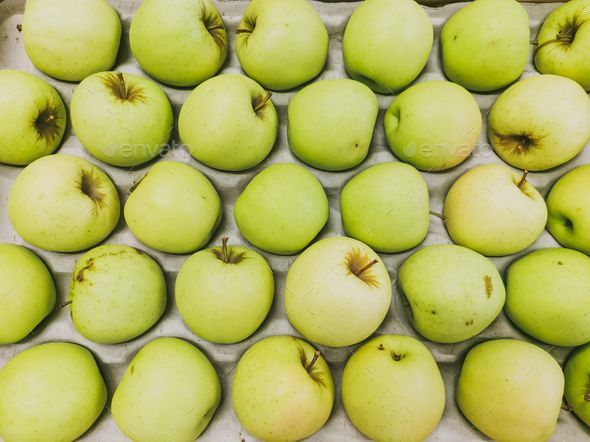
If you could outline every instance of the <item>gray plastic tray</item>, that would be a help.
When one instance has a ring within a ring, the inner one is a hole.
[[[17,353],[31,346],[50,341],[63,340],[76,342],[89,348],[99,361],[111,395],[133,355],[146,343],[159,336],[176,336],[188,339],[205,352],[216,366],[223,383],[223,402],[201,439],[213,441],[253,440],[241,427],[231,408],[230,390],[234,367],[242,353],[254,343],[268,335],[297,334],[285,317],[283,295],[286,272],[295,257],[284,257],[263,253],[274,269],[276,281],[276,298],[268,319],[250,339],[235,345],[214,345],[198,338],[185,327],[174,304],[173,287],[177,272],[187,257],[170,255],[150,250],[137,241],[122,221],[106,242],[132,245],[146,251],[156,258],[164,268],[169,286],[169,305],[163,317],[148,333],[126,344],[109,346],[92,343],[78,334],[72,324],[68,308],[57,308],[40,329],[19,344],[0,347],[0,366]],[[171,141],[176,147],[165,158],[189,163],[204,172],[216,186],[224,202],[224,220],[209,246],[220,244],[221,236],[229,236],[231,245],[244,243],[233,220],[232,208],[238,194],[257,172],[274,162],[298,162],[289,151],[286,134],[287,103],[294,92],[273,93],[272,99],[279,113],[280,129],[276,145],[269,157],[254,170],[236,174],[215,171],[198,163],[182,148],[176,130]],[[435,344],[420,338],[434,354],[444,377],[447,400],[443,419],[431,437],[431,441],[464,441],[487,440],[459,412],[454,401],[454,384],[465,352],[475,343],[492,338],[507,337],[526,339],[502,314],[493,324],[478,336],[466,342],[452,345]],[[360,166],[347,172],[333,173],[309,169],[321,180],[330,200],[330,219],[320,237],[343,234],[339,210],[339,191],[353,175],[373,164],[396,160],[386,144],[383,129],[383,113],[393,100],[393,96],[379,96],[380,111],[369,156]],[[36,71],[25,54],[17,25],[21,23],[25,0],[0,1],[0,68],[20,69],[37,74],[55,86],[68,104],[75,85],[53,80]],[[339,398],[340,379],[345,362],[355,348],[328,349],[319,347],[334,373],[336,400],[332,416],[323,428],[309,439],[316,441],[366,440],[348,421]],[[330,37],[330,54],[320,79],[345,77],[341,51],[342,35],[348,19],[358,3],[328,3],[312,2],[327,26]],[[501,163],[485,139],[485,125],[480,142],[473,156],[455,169],[442,173],[423,174],[429,186],[431,210],[441,211],[444,197],[451,184],[467,170],[480,163]],[[123,203],[132,184],[147,172],[149,165],[129,171],[104,164],[89,155],[68,127],[60,152],[81,156],[101,166],[117,184]],[[426,8],[435,29],[435,45],[427,66],[417,81],[443,79],[438,53],[438,36],[445,20],[464,4],[459,3],[437,8]],[[228,31],[231,48],[223,72],[241,72],[234,48],[235,32],[248,1],[216,1]],[[141,70],[130,54],[127,33],[131,19],[141,1],[137,0],[110,0],[123,19],[125,31],[116,69],[141,75]],[[59,292],[59,304],[66,300],[72,270],[79,254],[62,254],[36,250],[54,273]],[[0,241],[24,244],[11,227],[7,215],[7,194],[20,168],[0,165]],[[407,320],[396,286],[389,314],[377,332],[417,336]],[[568,441],[590,440],[590,431],[569,412],[562,411],[553,440]],[[590,162],[590,149],[575,160],[550,172],[529,174],[529,179],[544,196],[556,179],[577,165]],[[126,441],[106,409],[93,428],[82,439],[86,441]],[[557,4],[526,4],[534,38],[543,19]],[[451,242],[440,219],[432,218],[428,237],[421,246]],[[173,104],[176,117],[190,90],[163,87]],[[411,252],[394,255],[382,255],[394,282],[399,266]],[[484,118],[498,95],[476,95]],[[530,249],[557,246],[546,231]],[[570,349],[542,346],[562,363]],[[493,259],[501,272],[517,256]],[[536,74],[530,62],[524,76]]]

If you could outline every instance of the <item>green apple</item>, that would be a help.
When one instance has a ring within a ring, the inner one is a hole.
[[[243,237],[255,246],[268,252],[283,255],[294,255],[307,246],[323,228],[329,218],[329,203],[323,187],[316,177],[303,167],[296,164],[284,163],[276,163],[264,169],[248,184],[237,199],[234,208],[235,221]]]
[[[475,167],[464,174],[450,188],[444,203],[444,214],[446,227],[451,238],[456,244],[464,246],[487,256],[503,256],[513,254],[523,250],[536,241],[543,231],[547,220],[547,208],[541,195],[526,179],[526,171],[522,176],[507,167],[497,164],[487,164]]]
[[[488,116],[488,136],[496,153],[507,163],[517,168],[535,171],[542,171],[561,165],[572,159],[582,151],[590,139],[590,100],[582,87],[572,80],[554,75],[542,75],[528,78],[517,83],[506,91],[497,99]]]
[[[108,176],[97,166],[79,157],[60,154],[42,157],[30,164],[19,174],[14,182],[8,198],[8,215],[15,230],[26,241],[37,247],[52,251],[63,252],[74,252],[88,249],[105,239],[116,228],[120,215],[120,202],[117,190]]]
[[[587,56],[590,46],[590,0],[571,0],[555,9],[547,16],[538,34],[534,60],[537,68],[541,73],[558,75],[569,78],[577,82],[586,90],[590,90],[590,61]]]
[[[265,90],[254,81],[242,75],[232,74],[222,74],[206,81],[197,87],[190,95],[182,107],[179,118],[179,131],[182,141],[193,157],[210,167],[227,171],[240,171],[252,168],[264,160],[273,148],[278,133],[278,119],[276,110],[270,98],[271,94]]]
[[[271,307],[274,296],[274,282],[273,273],[267,261],[259,254],[245,247],[227,245],[228,238],[222,238],[222,246],[200,251],[191,256],[181,267],[176,280],[175,293],[177,307],[184,321],[191,330],[200,337],[210,342],[228,344],[242,341],[254,333],[265,319]]]
[[[139,351],[127,368],[113,396],[111,408],[114,419],[121,431],[132,440],[139,441],[168,442],[193,441],[205,430],[218,408],[221,397],[221,384],[215,368],[203,353],[191,344],[181,339],[164,337],[153,340]]]
[[[588,382],[590,378],[590,344],[575,350],[568,358],[564,369],[565,383],[565,399],[567,403],[578,417],[588,426],[590,426],[590,391]]]
[[[547,229],[561,245],[590,254],[590,193],[586,190],[590,189],[590,165],[586,165],[575,168],[561,177],[552,187],[547,197],[548,217]]]
[[[581,252],[562,248],[551,248],[537,250],[513,262],[507,270],[507,285],[506,313],[517,326],[528,334],[543,342],[559,346],[577,346],[590,342],[590,258]]]
[[[398,162],[376,164],[364,170],[352,178],[343,188],[341,194],[341,213],[344,229],[347,235],[363,242],[379,252],[396,253],[410,249],[421,243],[428,233],[430,219],[429,210],[429,198],[427,184],[417,170],[409,165]]]
[[[493,440],[502,441],[537,442],[549,440],[555,430],[561,407],[564,388],[564,377],[560,366],[552,356],[541,348],[527,342],[513,339],[498,339],[485,342],[474,347],[469,351],[463,364],[456,388],[455,398],[460,409],[465,416],[475,427]]]
[[[355,9],[345,29],[342,42],[345,67],[349,75],[354,79],[362,82],[378,93],[389,94],[403,88],[415,80],[427,63],[433,46],[433,27],[425,10],[413,0],[365,0]]]
[[[115,63],[121,38],[122,28],[120,18],[107,0],[26,0],[22,26],[24,46],[30,59],[37,68],[48,75],[62,80],[79,82],[93,73],[109,70]]]
[[[74,269],[70,286],[71,316],[76,329],[86,338],[102,344],[114,344],[128,341],[142,334],[154,325],[163,314],[167,299],[166,282],[162,270],[156,261],[142,252],[129,246],[108,244],[92,249],[79,258]]]
[[[84,434],[100,415],[106,403],[107,389],[98,367],[91,353],[83,347],[75,344],[63,342],[52,342],[28,348],[10,359],[0,371],[0,438],[6,441],[37,441],[70,442],[77,439]]]
[[[222,202],[216,190],[206,176],[193,167],[183,163],[167,161],[161,161],[154,165],[133,189],[125,205],[124,216],[128,226],[137,239],[149,247],[163,252],[180,254],[192,252],[205,246],[219,225],[222,217]]]
[[[428,349],[418,340],[408,336],[394,335],[384,335],[373,339],[359,348],[349,359],[344,369],[342,380],[342,399],[347,415],[355,427],[371,440],[381,441],[418,442],[424,441],[437,426],[442,416],[445,404],[445,387],[435,359]]]
[[[359,241],[345,237],[332,237],[321,240],[309,247],[293,262],[287,274],[284,295],[286,312],[289,321],[304,337],[321,345],[332,347],[350,346],[367,338],[377,329],[384,319],[390,309],[392,289],[390,277],[382,260],[371,248]]]
[[[332,171],[338,171],[352,168],[361,163],[367,156],[379,108],[377,98],[369,88],[358,82],[348,79],[331,79],[312,83],[301,90],[292,97],[288,106],[288,139],[291,150],[299,159],[316,168]]]
[[[232,403],[234,411],[243,427],[254,437],[267,441],[295,441],[303,439],[317,432],[330,416],[334,399],[334,388],[329,366],[319,352],[303,340],[289,336],[272,336],[259,341],[246,351],[237,365],[232,385]]]
[[[105,163],[126,167],[139,165],[156,157],[169,140],[173,124],[172,108],[166,95],[157,84],[145,78],[130,74],[118,72],[102,72],[88,77],[76,87],[72,96],[70,109],[73,129],[79,140],[90,153]]]
[[[478,104],[470,93],[459,85],[445,81],[438,80],[419,83],[402,92],[393,102],[385,114],[384,121],[385,132],[390,148],[399,159],[425,171],[439,171],[451,168],[462,162],[470,155],[479,139],[482,128],[482,118]]]
[[[496,90],[511,84],[521,76],[529,59],[530,33],[528,13],[516,0],[475,0],[457,11],[444,25],[441,34],[441,54],[444,73],[452,82],[457,83],[473,91],[484,92]]]
[[[34,253],[23,247],[14,244],[0,243],[0,306],[0,344],[10,344],[18,342],[24,338],[47,316],[53,311],[56,301],[56,288],[51,274],[45,265]]]
[[[212,0],[176,0],[172,2],[165,0],[144,0],[136,12],[130,26],[129,36],[131,51],[144,71],[157,80],[170,85],[183,87],[195,85],[215,75],[225,61],[228,48],[226,31],[221,17]]]
[[[482,255],[467,248],[455,245],[434,245],[426,247],[411,255],[401,266],[398,276],[399,286],[407,301],[409,319],[412,325],[421,335],[434,342],[453,343],[464,341],[480,333],[492,323],[502,310],[506,295],[502,279],[493,263]]]
[[[0,118],[4,123],[0,131],[0,162],[12,165],[26,165],[43,156],[50,154],[56,150],[62,141],[66,125],[66,110],[63,102],[57,91],[49,84],[37,77],[25,72],[14,70],[0,70]]]
[[[291,89],[312,79],[320,73],[327,59],[329,39],[325,25],[313,7],[305,0],[253,0],[248,4],[237,30],[236,51],[240,64],[247,75],[271,90],[284,90]]]

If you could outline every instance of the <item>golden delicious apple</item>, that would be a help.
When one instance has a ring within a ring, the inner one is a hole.
[[[576,415],[588,426],[590,426],[590,388],[589,384],[590,376],[590,345],[586,345],[575,350],[568,358],[564,369],[565,383],[565,399]]]

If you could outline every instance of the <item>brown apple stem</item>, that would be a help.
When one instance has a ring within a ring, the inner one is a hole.
[[[128,94],[124,78],[123,73],[119,72],[116,72],[116,75],[119,82],[119,86],[121,93],[121,99],[126,100],[128,99]]]
[[[443,215],[443,214],[433,211],[429,211],[430,215],[434,216],[438,218],[444,222],[445,220],[446,222],[446,216]]]
[[[262,109],[269,100],[271,97],[272,93],[269,91],[267,91],[267,92],[263,99],[258,102],[254,108],[254,112],[257,112]]]
[[[71,304],[72,302],[72,300],[70,300],[66,302],[61,304],[60,307],[63,308]]]
[[[571,43],[571,37],[567,37],[559,36],[557,38],[546,41],[541,44],[537,41],[532,42],[537,46],[535,49],[534,54],[535,54],[540,50],[546,46],[550,44],[557,43]]]
[[[306,370],[309,372],[318,359],[321,354],[320,351],[316,350],[312,359],[308,365],[307,364]]]
[[[363,267],[356,272],[353,274],[358,277],[368,269],[377,263],[378,261],[379,260],[375,259],[373,260]]]
[[[228,237],[223,237],[222,240],[223,263],[229,263],[229,257],[227,245],[228,241]]]
[[[526,179],[528,175],[528,171],[526,170],[524,170],[523,174],[518,184],[517,185],[518,188],[522,190],[522,186],[526,183]]]

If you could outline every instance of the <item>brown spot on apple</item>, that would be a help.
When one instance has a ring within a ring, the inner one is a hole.
[[[493,287],[492,280],[491,276],[487,275],[485,275],[483,279],[484,281],[485,292],[487,297],[487,298],[491,298],[491,297],[493,293]]]

